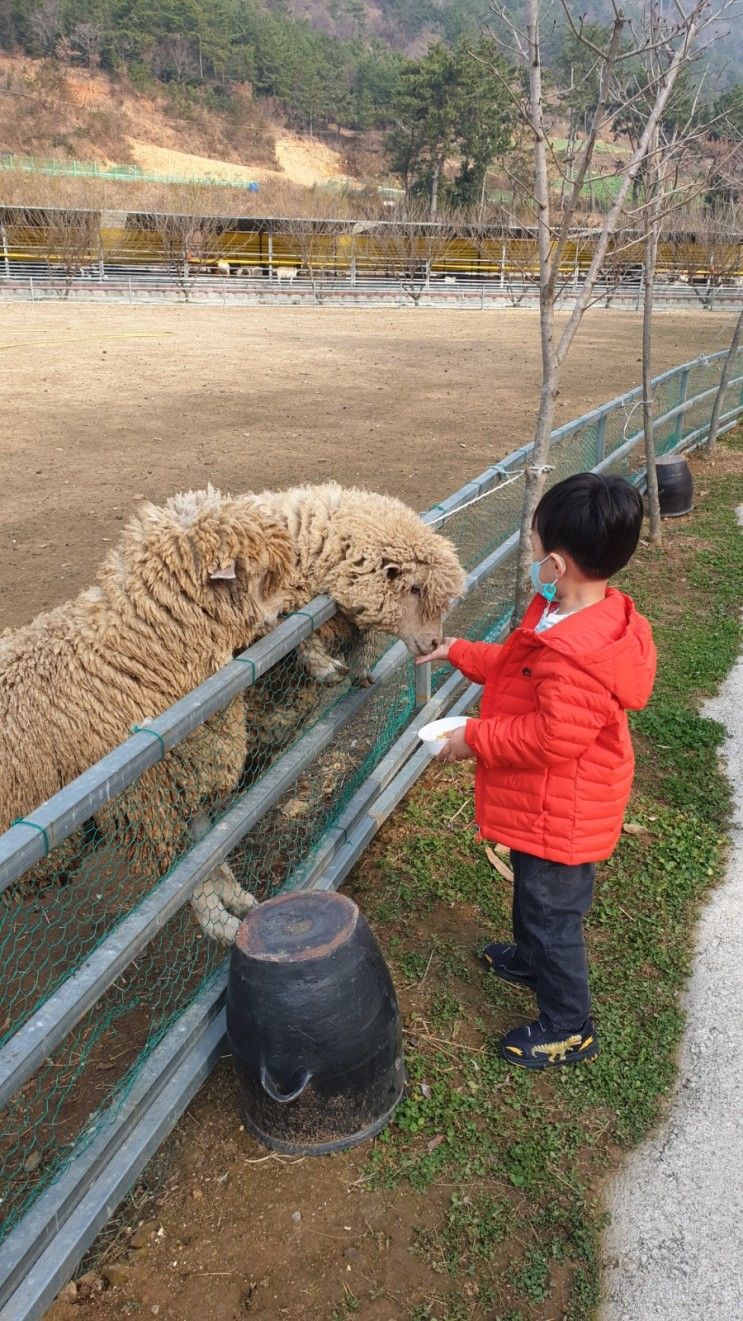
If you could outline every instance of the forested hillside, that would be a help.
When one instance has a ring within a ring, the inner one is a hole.
[[[486,179],[494,163],[518,146],[517,118],[507,89],[515,80],[493,35],[483,34],[482,24],[494,20],[489,0],[253,0],[0,0],[0,50],[43,59],[50,70],[101,72],[143,95],[166,96],[182,118],[194,113],[223,119],[238,160],[254,161],[263,119],[302,133],[374,133],[381,171],[395,174],[409,194],[428,198],[433,216],[440,197],[462,207],[486,200]],[[548,91],[556,117],[580,132],[596,89],[595,58],[560,26],[561,8],[554,2],[555,23],[546,25],[544,42]],[[740,83],[722,83],[709,73],[698,102],[694,91],[701,72],[692,65],[678,88],[718,135],[743,137],[743,94]],[[712,50],[728,78],[733,57],[743,48],[743,25]],[[60,123],[56,147],[63,155],[81,154]],[[14,152],[13,118],[6,115],[3,148]],[[608,28],[590,24],[595,43],[606,44]],[[602,15],[606,0],[588,0],[582,7]],[[621,130],[621,105],[617,105],[613,124]],[[11,92],[0,70],[0,92]],[[272,155],[266,143],[261,149],[264,161]]]
[[[275,99],[293,127],[308,130],[332,122],[358,130],[390,125],[392,104],[411,53],[418,57],[437,39],[449,46],[472,41],[493,17],[489,0],[365,0],[179,0],[0,0],[0,48],[93,68],[125,71],[136,86],[152,78],[184,88],[207,87],[216,104],[225,103],[232,83],[249,83],[257,95]],[[743,56],[743,22],[725,40],[725,61],[717,60],[729,83],[736,58]],[[546,28],[545,54],[554,64],[558,59],[563,36],[555,3],[555,26]],[[580,9],[601,11],[606,0],[591,0]],[[719,90],[710,78],[710,95]]]
[[[308,127],[332,120],[356,128],[374,127],[390,97],[403,56],[380,46],[338,41],[314,30],[309,23],[270,12],[251,0],[36,0],[0,0],[0,47],[95,69],[126,72],[133,84],[144,87],[151,78],[180,87],[185,97],[197,87],[208,87],[215,104],[228,109],[229,89],[233,83],[250,83],[257,94],[274,98],[296,126]]]
[[[268,8],[308,19],[318,31],[350,39],[379,39],[410,54],[418,54],[435,38],[453,44],[463,36],[470,36],[489,26],[498,27],[494,14],[498,6],[490,0],[266,0]],[[743,80],[743,21],[738,10],[726,26],[730,29],[725,41],[724,60],[716,59],[716,74],[725,84]],[[575,0],[574,16],[604,23],[610,22],[613,15],[611,0]],[[623,8],[628,15],[640,15],[644,8],[642,0],[629,0]],[[558,0],[552,0],[556,30],[562,29],[562,12]],[[550,28],[550,0],[544,6],[545,34]],[[517,11],[521,0],[505,0],[506,8]],[[554,52],[556,43],[547,41]]]

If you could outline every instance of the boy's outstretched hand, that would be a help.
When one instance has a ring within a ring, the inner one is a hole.
[[[437,760],[444,763],[452,763],[467,759],[474,758],[475,754],[465,740],[465,725],[451,731],[447,734],[445,743],[443,741],[441,752],[437,754]]]
[[[428,654],[417,657],[415,661],[416,665],[439,660],[448,660],[449,649],[456,639],[452,637],[446,637],[441,644]]]

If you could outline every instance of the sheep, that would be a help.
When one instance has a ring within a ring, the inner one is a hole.
[[[299,268],[295,266],[289,267],[279,267],[274,268],[275,281],[280,282],[285,280],[291,283],[299,276]]]
[[[316,595],[326,593],[335,599],[339,612],[297,648],[299,664],[305,675],[305,690],[299,692],[295,674],[285,687],[294,687],[295,698],[277,703],[270,697],[275,678],[271,674],[246,692],[249,756],[254,767],[266,760],[260,742],[276,747],[294,735],[303,709],[314,701],[306,686],[307,678],[324,685],[340,684],[350,669],[343,657],[367,630],[380,630],[402,639],[413,656],[427,653],[441,640],[443,618],[453,599],[464,592],[465,576],[452,543],[425,525],[417,514],[397,499],[330,483],[297,487],[283,492],[262,492],[258,497],[259,507],[288,530],[294,550],[294,562],[285,587],[285,609],[298,610]]]
[[[157,715],[227,663],[235,653],[274,625],[282,604],[282,587],[292,564],[293,550],[287,531],[249,496],[229,498],[211,487],[174,496],[162,507],[145,503],[129,522],[120,540],[98,570],[96,585],[26,626],[0,637],[0,830],[23,817],[129,736],[131,727]],[[97,814],[95,824],[104,839],[127,840],[129,854],[159,877],[209,824],[209,810],[235,789],[246,757],[243,698],[238,698],[208,720]],[[190,902],[205,933],[228,943],[234,939],[241,918],[255,902],[224,865],[197,888]],[[78,833],[33,870],[33,879],[43,881],[80,858],[86,840]]]

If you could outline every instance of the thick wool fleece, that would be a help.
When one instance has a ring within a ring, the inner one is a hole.
[[[97,574],[97,585],[0,640],[0,829],[6,829],[14,818],[24,816],[129,736],[132,725],[156,716],[228,662],[236,649],[251,643],[281,607],[280,591],[293,558],[287,532],[247,497],[231,499],[212,489],[175,496],[162,508],[147,503],[132,519]],[[99,814],[99,824],[125,826],[132,847],[161,875],[183,848],[186,826],[203,804],[234,789],[244,762],[245,734],[240,700],[215,716]],[[49,862],[60,867],[58,853]]]
[[[453,599],[465,590],[465,576],[452,544],[425,525],[416,513],[397,500],[376,493],[330,484],[301,486],[281,492],[263,492],[258,498],[263,509],[285,526],[292,540],[295,559],[286,589],[286,611],[302,609],[315,595],[329,594],[339,607],[336,615],[299,647],[297,656],[302,672],[292,674],[280,705],[275,698],[275,675],[268,675],[246,692],[246,712],[251,762],[260,764],[273,751],[289,741],[317,709],[317,690],[306,685],[307,678],[326,684],[339,683],[349,671],[345,658],[366,630],[376,629],[404,639],[413,655],[431,650],[441,636],[443,619]],[[295,657],[287,658],[287,667],[296,665]]]
[[[503,645],[457,641],[449,650],[449,660],[469,678],[484,685],[480,719],[468,720],[464,737],[476,755],[475,812],[480,834],[517,850],[571,866],[608,858],[617,843],[633,780],[634,761],[626,710],[643,708],[651,694],[656,665],[656,654],[648,621],[637,612],[631,599],[610,586],[603,601],[579,611],[540,635],[533,631],[545,608],[542,597],[534,598],[522,623]]]
[[[294,547],[294,566],[286,589],[288,610],[299,608],[317,594],[326,593],[332,596],[343,614],[360,629],[376,628],[398,636],[439,628],[452,600],[464,592],[465,576],[452,543],[425,525],[417,514],[398,500],[372,492],[330,484],[301,486],[282,492],[263,492],[258,498],[262,508],[287,527]]]

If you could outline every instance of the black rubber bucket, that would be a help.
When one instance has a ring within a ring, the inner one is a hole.
[[[693,484],[692,475],[686,458],[681,455],[669,455],[656,460],[660,511],[663,517],[674,517],[688,514],[693,509]]]
[[[232,951],[227,996],[227,1033],[239,1083],[241,1116],[248,1131],[266,1145],[280,1152],[322,1155],[352,1146],[376,1135],[387,1124],[405,1088],[400,1014],[390,973],[369,926],[352,899],[333,892],[308,892],[281,896],[257,907],[242,924]]]

